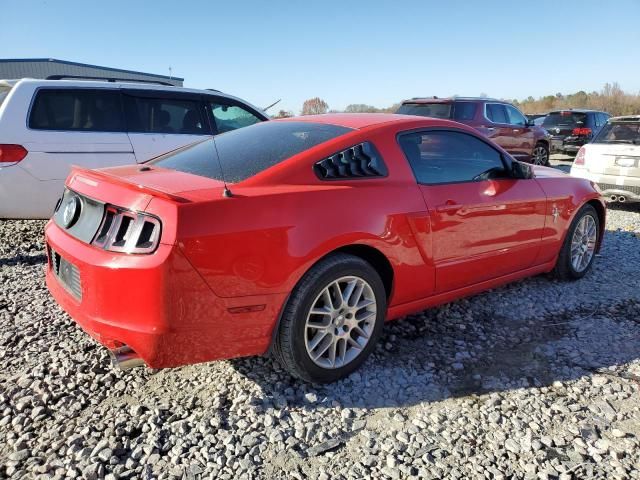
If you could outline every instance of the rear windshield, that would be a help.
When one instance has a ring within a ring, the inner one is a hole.
[[[640,122],[615,122],[613,123],[607,123],[592,141],[592,143],[619,143],[640,144]]]
[[[568,126],[582,126],[586,125],[587,113],[567,112],[552,112],[546,116],[542,124],[543,127]]]
[[[452,103],[438,103],[426,104],[422,103],[418,104],[407,103],[401,105],[396,113],[401,114],[429,117],[447,119],[451,119]]]
[[[291,121],[283,122],[264,122],[222,134],[184,149],[158,158],[149,162],[162,167],[229,182],[239,182],[251,177],[301,152],[351,131],[352,129],[340,126],[316,123]],[[224,171],[224,179],[220,169],[220,164]],[[216,151],[221,161],[216,160]]]

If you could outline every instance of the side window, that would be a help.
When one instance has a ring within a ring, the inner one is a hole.
[[[454,119],[463,121],[466,120],[471,120],[475,118],[477,108],[477,104],[472,102],[455,102],[454,107]]]
[[[505,105],[507,112],[509,121],[508,123],[515,126],[519,126],[524,127],[526,124],[526,119],[523,114],[522,114],[514,107],[509,105]]]
[[[89,131],[114,132],[125,132],[120,93],[112,90],[94,89],[42,89],[37,92],[30,114],[28,123],[30,128],[44,130]]]
[[[210,103],[210,108],[217,127],[217,132],[222,133],[233,130],[260,122],[262,120],[243,108],[233,105],[228,105],[217,103]]]
[[[494,123],[505,124],[509,123],[505,107],[503,104],[487,103],[486,106],[486,117]]]
[[[155,98],[139,97],[125,94],[125,109],[127,125],[129,132],[144,133],[187,134],[204,135],[209,133],[203,121],[199,101],[187,99]]]
[[[402,135],[399,139],[399,143],[412,168],[418,182],[424,184],[440,184],[478,181],[493,178],[503,178],[508,176],[499,152],[481,140],[469,134],[451,131],[429,131]]]

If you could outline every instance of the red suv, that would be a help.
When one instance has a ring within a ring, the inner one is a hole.
[[[532,163],[538,165],[549,165],[550,136],[543,128],[536,126],[530,121],[515,107],[507,102],[488,98],[456,97],[449,98],[427,97],[403,101],[396,113],[438,118],[451,119],[471,126],[498,144],[518,160]]]

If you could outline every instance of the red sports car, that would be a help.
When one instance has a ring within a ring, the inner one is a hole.
[[[601,244],[606,209],[596,185],[552,169],[521,164],[473,129],[452,121],[399,115],[369,114],[341,114],[295,118],[262,123],[210,138],[140,165],[97,170],[73,170],[54,217],[45,228],[49,261],[46,277],[49,289],[61,306],[89,333],[113,352],[115,361],[124,367],[143,363],[158,368],[272,352],[293,375],[311,382],[330,382],[349,374],[369,356],[386,321],[528,276],[553,271],[563,279],[580,279],[589,269]]]

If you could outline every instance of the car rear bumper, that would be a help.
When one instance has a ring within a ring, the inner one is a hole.
[[[552,153],[576,154],[583,145],[588,142],[588,139],[581,139],[574,136],[568,137],[552,137],[550,141],[550,148]]]
[[[571,175],[590,180],[597,184],[602,192],[603,197],[609,201],[636,202],[640,202],[640,178],[634,177],[625,177],[610,175],[590,173],[587,169],[574,166],[571,170]]]
[[[110,350],[126,345],[135,351],[148,366],[155,368],[171,367],[220,359],[263,354],[268,350],[273,330],[286,294],[238,297],[226,299],[217,298],[176,246],[162,244],[153,255],[131,255],[108,252],[83,243],[69,235],[50,221],[46,228],[48,263],[46,273],[47,286],[55,299],[70,316],[91,336]],[[54,270],[51,255],[54,251],[79,271],[80,295],[74,295],[73,289],[65,287]]]

